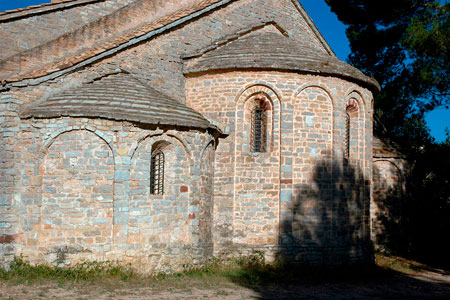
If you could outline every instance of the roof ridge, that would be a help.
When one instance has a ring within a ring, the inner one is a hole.
[[[53,0],[53,1],[45,3],[30,6],[23,8],[19,8],[0,12],[0,22],[5,22],[14,19],[23,18],[35,15],[55,11],[53,10],[65,9],[70,8],[77,5],[84,5],[97,2],[103,2],[108,0]]]
[[[258,25],[232,33],[232,34],[228,35],[214,41],[209,45],[189,52],[182,55],[182,59],[188,59],[206,54],[207,53],[221,47],[225,45],[241,38],[247,38],[249,34],[253,33],[270,25],[275,26],[280,32],[282,34],[288,37],[287,32],[279,25],[274,21],[265,21],[267,22],[262,22]]]

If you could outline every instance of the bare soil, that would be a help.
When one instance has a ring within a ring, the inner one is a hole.
[[[378,263],[379,267],[374,274],[348,277],[322,280],[304,280],[287,284],[267,284],[251,285],[235,282],[225,277],[192,277],[186,276],[178,278],[166,279],[159,282],[137,282],[133,283],[112,281],[76,283],[72,282],[38,281],[31,283],[20,283],[9,281],[0,281],[0,300],[33,299],[66,299],[70,300],[99,299],[128,299],[167,299],[171,300],[180,299],[286,299],[360,299],[364,300],[393,299],[450,299],[450,274],[442,270],[435,269],[399,258],[378,257]]]

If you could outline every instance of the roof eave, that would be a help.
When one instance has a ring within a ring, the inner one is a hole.
[[[221,135],[225,134],[223,130],[217,126],[209,122],[205,122],[202,125],[200,121],[196,124],[191,124],[180,122],[152,121],[143,118],[139,118],[132,116],[127,116],[119,114],[110,115],[106,114],[90,114],[82,112],[48,112],[27,110],[20,113],[19,117],[22,119],[51,119],[68,117],[71,118],[92,118],[110,120],[120,122],[127,122],[138,123],[144,125],[167,126],[171,126],[187,128],[194,128],[203,130],[210,129],[214,130]]]
[[[199,75],[203,73],[212,72],[228,72],[237,70],[250,71],[258,70],[265,71],[274,71],[291,72],[309,74],[319,75],[326,76],[333,76],[350,81],[360,84],[365,87],[369,89],[372,93],[377,94],[381,91],[381,87],[379,83],[374,78],[365,75],[360,77],[352,76],[349,74],[342,74],[342,73],[317,70],[301,68],[296,69],[285,67],[280,66],[272,67],[267,67],[257,66],[253,67],[233,65],[228,67],[210,68],[200,68],[192,67],[183,69],[183,73],[187,76],[195,76]]]

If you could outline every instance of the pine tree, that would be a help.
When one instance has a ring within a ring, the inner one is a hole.
[[[422,143],[431,141],[424,120],[424,113],[437,107],[450,105],[450,85],[449,81],[450,55],[450,31],[449,20],[450,4],[444,4],[431,0],[325,0],[342,22],[347,25],[347,36],[350,42],[351,52],[348,60],[351,64],[377,79],[383,88],[380,94],[375,98],[375,107],[377,116],[385,126],[387,132],[377,132],[377,134],[394,136],[406,139],[408,145],[417,145],[413,150],[419,149]]]

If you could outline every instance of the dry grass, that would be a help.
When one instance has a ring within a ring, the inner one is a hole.
[[[429,271],[444,275],[450,275],[449,273],[443,270],[437,269],[425,264],[412,260],[396,256],[389,256],[378,254],[375,257],[376,265],[384,269],[392,270],[398,272],[410,275],[416,275],[423,272]]]

